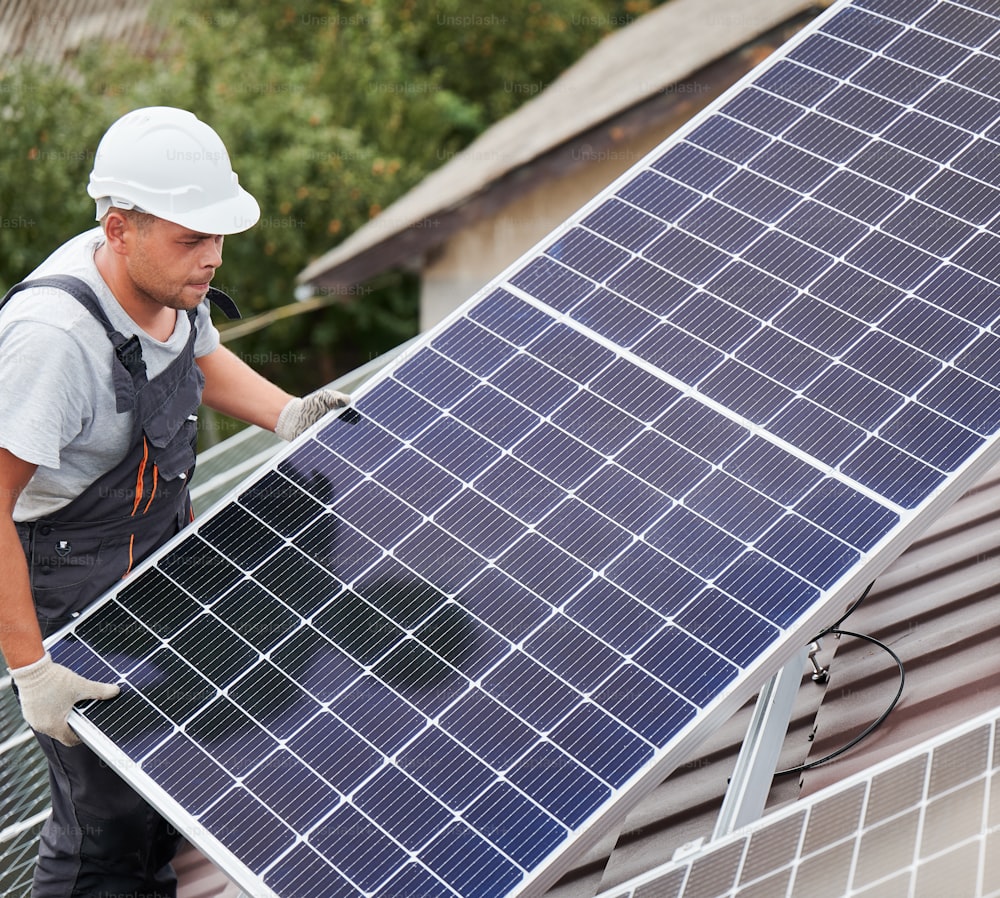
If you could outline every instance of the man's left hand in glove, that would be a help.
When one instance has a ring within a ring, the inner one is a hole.
[[[291,399],[280,413],[275,428],[276,435],[287,441],[293,440],[319,420],[329,411],[347,406],[350,402],[350,397],[333,389],[321,389],[305,397]]]

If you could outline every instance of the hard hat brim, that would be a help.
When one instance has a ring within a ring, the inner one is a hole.
[[[194,231],[207,234],[224,235],[240,233],[253,227],[260,220],[260,208],[255,198],[240,186],[237,195],[229,199],[195,210],[174,213],[152,212],[156,216]]]

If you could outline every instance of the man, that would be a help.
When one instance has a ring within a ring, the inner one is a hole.
[[[192,519],[187,484],[195,462],[196,410],[201,403],[292,439],[348,398],[327,389],[300,400],[271,384],[222,346],[209,315],[210,299],[235,314],[231,299],[209,286],[222,260],[223,236],[249,229],[259,219],[259,205],[239,184],[223,142],[210,127],[185,110],[153,106],[131,112],[113,124],[100,142],[87,191],[97,202],[99,226],[68,241],[5,298],[0,309],[0,595],[0,648],[11,671],[23,712],[49,761],[53,811],[42,833],[32,898],[109,898],[114,895],[172,898],[177,888],[171,865],[177,834],[80,741],[66,721],[75,701],[114,698],[118,686],[90,681],[51,661],[42,639],[66,624]]]

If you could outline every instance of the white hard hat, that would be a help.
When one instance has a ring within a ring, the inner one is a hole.
[[[109,206],[138,209],[195,231],[210,234],[234,234],[252,227],[260,218],[260,209],[255,199],[240,186],[223,142],[215,131],[189,111],[171,107],[146,107],[129,112],[112,124],[99,143],[88,186],[88,194],[97,201],[97,219],[101,218]]]

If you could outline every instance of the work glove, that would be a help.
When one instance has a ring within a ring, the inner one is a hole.
[[[329,389],[321,389],[303,398],[294,398],[288,402],[280,414],[274,432],[283,440],[292,441],[331,410],[347,406],[350,402],[350,397],[337,391]]]
[[[42,658],[31,664],[10,671],[17,688],[23,716],[28,724],[37,732],[47,735],[67,746],[80,744],[80,739],[67,723],[70,712],[77,702],[89,699],[108,699],[119,695],[119,685],[87,680],[65,667],[54,662],[48,652]]]

